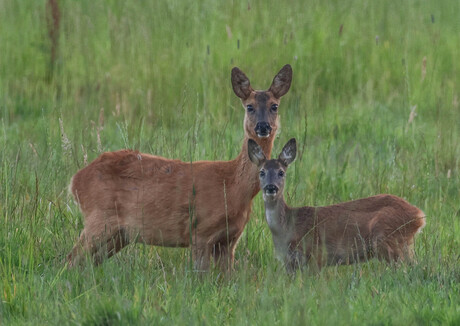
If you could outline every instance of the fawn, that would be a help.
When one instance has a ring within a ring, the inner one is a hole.
[[[388,261],[412,260],[414,256],[413,241],[414,235],[425,226],[425,216],[423,212],[403,199],[393,195],[383,194],[328,206],[318,207],[289,207],[285,202],[283,195],[287,167],[296,159],[296,141],[293,137],[284,147],[278,159],[267,159],[261,147],[251,139],[248,140],[248,153],[250,160],[259,168],[259,177],[265,208],[265,216],[272,234],[276,254],[283,263],[289,273],[303,266],[311,259],[315,260],[319,269],[324,265],[356,263],[374,257]]]
[[[67,257],[70,267],[78,264],[86,253],[91,256],[95,264],[101,263],[104,258],[110,257],[132,242],[171,247],[192,247],[192,256],[195,269],[208,270],[211,256],[222,270],[229,270],[233,266],[235,247],[250,216],[252,200],[259,190],[258,171],[248,158],[247,140],[252,138],[269,158],[279,122],[278,109],[280,98],[288,92],[292,78],[292,67],[286,64],[274,78],[270,88],[265,91],[254,91],[248,78],[238,67],[232,68],[231,79],[234,93],[240,98],[245,109],[244,122],[244,139],[242,151],[233,161],[208,161],[186,162],[146,154],[131,150],[123,150],[104,153],[74,175],[69,187],[84,216],[84,228],[77,243]]]

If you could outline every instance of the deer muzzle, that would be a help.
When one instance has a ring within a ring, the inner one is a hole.
[[[271,132],[272,129],[269,123],[265,122],[258,122],[254,130],[259,138],[265,138],[269,136]]]
[[[265,195],[270,196],[275,196],[279,190],[279,189],[276,185],[272,184],[268,184],[270,185],[265,186],[263,190]]]

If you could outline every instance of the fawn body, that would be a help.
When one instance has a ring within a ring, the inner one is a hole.
[[[84,228],[77,243],[68,256],[70,266],[77,264],[86,253],[90,254],[96,264],[116,253],[130,242],[141,242],[146,244],[176,247],[186,247],[191,246],[195,268],[202,270],[208,269],[211,255],[223,270],[233,265],[235,247],[249,218],[252,200],[259,190],[258,169],[248,159],[247,140],[251,138],[256,140],[266,155],[270,156],[279,120],[277,110],[281,97],[289,90],[292,77],[292,68],[288,64],[277,73],[268,91],[254,91],[246,75],[236,67],[232,69],[232,84],[235,94],[240,97],[245,109],[244,125],[245,137],[241,153],[232,161],[208,161],[184,162],[127,150],[104,153],[87,166],[75,174],[69,186],[84,216]]]
[[[259,177],[264,200],[266,219],[272,234],[275,250],[279,259],[283,261],[289,272],[304,265],[311,259],[315,260],[320,269],[322,265],[341,264],[347,264],[365,261],[370,258],[375,257],[389,261],[412,260],[414,254],[413,243],[414,236],[425,224],[425,216],[423,212],[400,197],[384,194],[323,207],[289,207],[284,200],[283,194],[285,175],[288,165],[294,161],[296,154],[296,144],[295,139],[291,139],[285,146],[277,159],[267,160],[261,148],[252,140],[248,140],[249,157],[254,164],[258,166],[260,173]]]

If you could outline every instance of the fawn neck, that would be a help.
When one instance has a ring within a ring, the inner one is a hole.
[[[278,233],[287,228],[289,224],[290,220],[289,216],[290,210],[284,200],[284,196],[281,194],[277,199],[269,200],[264,199],[265,212],[266,220],[269,226],[270,230],[274,233]]]
[[[317,213],[318,207],[305,206],[303,207],[289,207],[286,203],[282,194],[281,194],[278,199],[270,201],[264,201],[266,219],[271,231],[275,235],[281,236],[284,234],[286,238],[295,237],[296,231],[294,230],[309,230],[319,223]]]

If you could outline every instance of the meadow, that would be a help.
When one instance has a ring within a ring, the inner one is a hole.
[[[48,0],[0,1],[0,325],[418,325],[460,325],[460,1],[406,1],[324,0],[298,1],[120,1],[60,0],[55,16]],[[190,250],[132,245],[101,265],[67,270],[64,260],[83,227],[82,215],[66,190],[72,175],[103,152],[129,148],[184,161],[233,159],[240,152],[243,138],[243,108],[231,89],[230,72],[235,65],[244,70],[256,89],[267,89],[274,76],[284,64],[291,63],[294,74],[291,89],[280,104],[281,126],[273,152],[276,156],[288,139],[296,136],[299,148],[298,157],[288,171],[286,199],[290,205],[324,205],[384,193],[399,195],[426,212],[427,225],[416,239],[417,264],[396,267],[373,260],[364,264],[325,268],[318,273],[308,271],[290,278],[274,256],[271,235],[265,221],[261,194],[254,200],[252,216],[237,247],[235,271],[227,277],[214,270],[204,275],[192,270]]]

